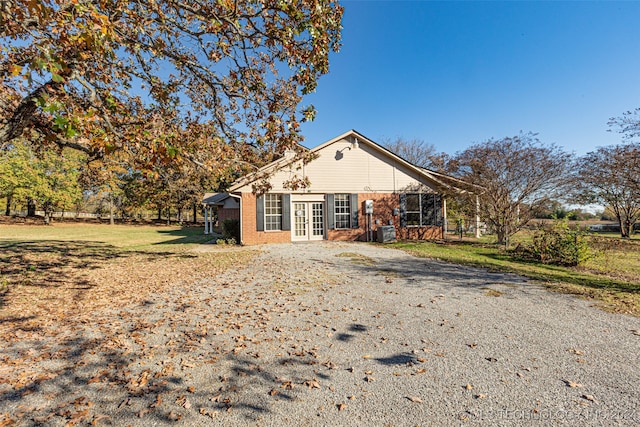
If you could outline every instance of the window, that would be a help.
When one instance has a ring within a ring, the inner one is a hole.
[[[406,194],[406,226],[419,226],[423,223],[421,221],[420,194]]]
[[[282,205],[281,196],[278,194],[266,194],[264,198],[265,230],[282,230]]]
[[[350,194],[335,194],[334,204],[335,208],[335,229],[347,229],[351,227],[351,217],[350,198]]]
[[[441,196],[434,194],[427,194],[409,193],[400,195],[400,222],[402,227],[413,226],[438,226],[442,225],[442,200]]]

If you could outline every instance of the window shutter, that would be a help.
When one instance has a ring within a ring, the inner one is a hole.
[[[264,231],[264,196],[259,196],[256,200],[256,227],[257,231]]]
[[[401,194],[399,195],[400,205],[400,227],[406,227],[407,225],[406,204],[406,194]]]
[[[327,228],[330,229],[335,229],[335,201],[334,194],[328,194],[326,195],[327,201]]]
[[[351,221],[351,227],[354,228],[358,228],[358,195],[359,194],[355,193],[350,195],[350,199]]]
[[[440,226],[444,225],[443,224],[443,211],[442,196],[440,195],[434,195],[434,199],[435,221],[435,225]]]
[[[421,202],[421,225],[425,226],[428,225],[435,225],[434,199],[434,194],[420,194]]]
[[[282,207],[282,221],[281,230],[291,230],[291,194],[283,194],[281,199]]]

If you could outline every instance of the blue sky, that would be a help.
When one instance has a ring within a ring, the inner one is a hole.
[[[306,146],[313,147],[353,128],[377,142],[398,138],[423,140],[452,155],[475,143],[525,132],[537,132],[542,142],[561,146],[580,155],[601,146],[620,143],[620,134],[608,131],[608,119],[640,106],[640,1],[612,2],[560,1],[444,2],[422,1],[343,1],[344,13],[341,51],[331,56],[330,73],[321,78],[316,92],[304,98],[303,104],[314,104],[318,111],[316,120],[302,126]]]

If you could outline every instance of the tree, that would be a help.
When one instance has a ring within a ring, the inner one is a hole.
[[[434,169],[434,159],[438,156],[436,148],[433,144],[429,144],[422,140],[418,139],[407,140],[402,138],[398,138],[394,141],[388,140],[383,141],[382,144],[387,149],[400,157],[416,166],[429,169]]]
[[[564,152],[556,145],[544,146],[534,133],[521,133],[515,136],[489,140],[472,146],[457,155],[450,164],[455,174],[466,181],[483,188],[480,198],[481,216],[496,233],[499,243],[507,245],[509,238],[527,224],[536,210],[550,198],[560,197],[565,183],[567,168],[570,163],[571,155]]]
[[[82,189],[77,180],[84,160],[83,154],[68,148],[61,151],[47,150],[35,158],[36,183],[34,187],[30,189],[32,196],[44,212],[44,224],[50,224],[51,214],[56,211],[63,211],[75,205],[82,197]]]
[[[626,238],[630,237],[634,225],[640,218],[640,144],[634,143],[599,148],[595,151],[589,152],[578,161],[578,173],[574,193],[577,200],[583,203],[596,203],[604,205],[610,208],[619,223],[621,231],[621,237]]]
[[[609,122],[610,130],[616,130],[623,135],[623,139],[629,142],[634,142],[640,135],[640,107],[632,111],[626,111],[619,117],[610,118]]]
[[[0,151],[0,197],[6,198],[6,204],[5,215],[10,215],[11,205],[14,199],[21,189],[28,188],[32,185],[32,177],[29,173],[30,167],[31,151],[29,145],[23,140],[15,140],[11,145]]]
[[[77,179],[84,161],[83,155],[75,150],[67,149],[59,150],[43,149],[36,152],[26,141],[18,140],[3,150],[0,163],[0,189],[10,192],[11,197],[28,205],[34,212],[36,205],[43,209],[45,224],[50,222],[52,212],[56,210],[63,210],[72,206],[82,197],[82,189]]]
[[[222,0],[205,2],[174,0],[14,0],[0,2],[0,101],[0,148],[16,138],[24,136],[37,143],[51,143],[82,150],[94,157],[125,149],[143,164],[161,160],[189,159],[198,162],[198,150],[214,149],[217,144],[228,144],[232,149],[227,160],[233,161],[254,150],[281,152],[303,139],[299,132],[299,121],[312,119],[315,112],[311,106],[298,111],[302,96],[315,90],[318,78],[329,71],[329,53],[339,49],[342,8],[336,1],[326,0]],[[161,135],[153,135],[153,129],[161,122],[164,130]],[[189,130],[190,138],[184,138],[183,132]]]

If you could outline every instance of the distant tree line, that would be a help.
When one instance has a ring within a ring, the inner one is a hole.
[[[105,218],[135,219],[153,212],[158,220],[174,218],[181,222],[189,211],[191,219],[196,218],[201,206],[203,193],[220,186],[225,176],[224,171],[215,174],[189,163],[173,163],[159,164],[151,169],[134,169],[130,161],[120,153],[98,159],[91,159],[83,152],[68,148],[36,148],[30,143],[22,139],[17,139],[0,151],[0,196],[4,200],[5,215],[10,215],[13,210],[27,211],[27,215],[35,215],[36,210],[43,211],[45,223],[49,223],[54,212],[82,212],[99,214]]]

